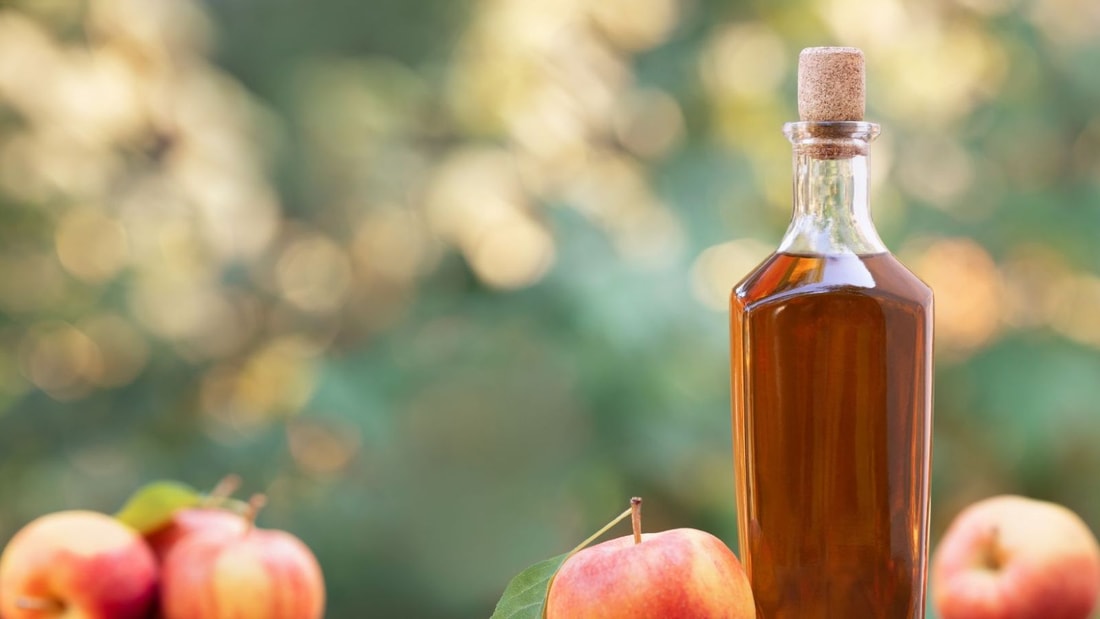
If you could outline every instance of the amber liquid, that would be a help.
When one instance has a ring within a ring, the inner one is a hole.
[[[759,619],[900,619],[924,617],[931,415],[932,291],[888,253],[865,256],[806,256],[774,254],[735,289],[731,299],[733,419],[741,555],[752,584]]]

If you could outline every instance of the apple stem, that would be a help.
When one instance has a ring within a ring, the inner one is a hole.
[[[202,507],[215,507],[224,504],[241,486],[241,476],[235,473],[231,473],[221,478],[218,483],[202,501]]]
[[[208,497],[212,499],[223,499],[231,497],[240,487],[242,483],[242,479],[239,475],[231,473],[222,478],[214,487],[209,494]]]
[[[631,516],[634,540],[636,545],[642,543],[641,524],[641,515],[642,499],[639,497],[633,497],[630,502],[631,508]]]
[[[263,509],[267,502],[266,496],[262,494],[254,494],[248,502],[244,517],[246,521],[246,526],[244,532],[247,535],[255,526],[255,521],[258,515],[259,511]]]
[[[65,607],[60,601],[52,598],[30,597],[20,597],[16,599],[16,605],[17,609],[53,613],[57,613],[63,611]]]
[[[1000,532],[998,527],[994,526],[990,531],[988,544],[985,548],[982,558],[983,567],[992,571],[996,571],[1002,568],[1005,562],[1004,557],[1004,552],[1000,543]]]

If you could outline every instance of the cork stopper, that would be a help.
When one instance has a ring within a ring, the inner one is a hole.
[[[800,53],[798,72],[798,107],[800,119],[804,121],[863,121],[865,109],[865,74],[863,52],[857,48],[847,47],[810,47]]]

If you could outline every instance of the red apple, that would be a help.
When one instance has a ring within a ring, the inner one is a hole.
[[[147,616],[156,593],[157,569],[153,554],[137,532],[109,516],[89,511],[67,511],[44,516],[30,523],[15,535],[0,558],[0,615],[6,619],[42,619],[48,617],[78,617],[82,619],[139,619]]]
[[[1100,592],[1100,547],[1086,524],[1074,513],[1059,505],[1015,496],[1000,496],[981,501],[965,509],[949,527],[933,556],[931,586],[934,603],[943,619],[1085,619],[1091,615]]]
[[[255,509],[247,516],[245,529],[237,532],[221,530],[201,531],[182,539],[168,554],[163,564],[161,607],[164,619],[321,619],[324,613],[325,593],[321,569],[312,552],[296,537],[283,531],[258,529],[252,526]]]
[[[546,611],[546,619],[756,619],[756,611],[748,579],[737,558],[721,540],[706,532],[685,528],[644,535],[640,534],[639,500],[635,498],[635,534],[611,540],[580,551],[567,560],[554,578],[548,595]]]

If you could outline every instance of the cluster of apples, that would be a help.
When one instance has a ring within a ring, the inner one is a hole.
[[[260,494],[246,504],[227,498],[240,481],[231,475],[203,503],[179,509],[153,503],[152,510],[164,516],[145,520],[150,525],[142,531],[110,515],[87,511],[65,511],[47,515],[30,522],[13,537],[0,557],[0,616],[4,619],[33,619],[73,617],[84,619],[225,619],[241,617],[263,617],[267,619],[320,619],[324,613],[325,595],[321,569],[311,550],[295,536],[283,531],[258,529],[253,522],[264,501]]]
[[[983,500],[965,509],[951,524],[933,555],[931,582],[933,600],[941,619],[1088,619],[1096,607],[1100,588],[1100,547],[1090,529],[1077,515],[1062,506],[1016,496],[1002,496]],[[546,619],[757,619],[749,581],[738,560],[725,544],[705,531],[678,529],[641,536],[636,500],[635,533],[579,551],[566,560],[551,581],[545,603]]]

